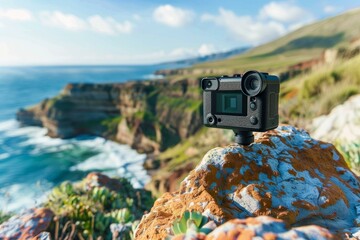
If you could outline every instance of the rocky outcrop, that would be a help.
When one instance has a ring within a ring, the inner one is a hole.
[[[217,228],[206,237],[206,240],[221,240],[225,239],[229,240],[244,239],[251,239],[255,238],[272,240],[271,239],[283,240],[288,239],[315,239],[320,240],[329,239],[334,237],[328,230],[317,226],[312,225],[308,226],[296,227],[290,229],[289,230],[284,221],[270,217],[266,216],[260,216],[255,218],[239,219],[234,219],[229,221],[222,225]]]
[[[150,213],[144,216],[136,233],[137,239],[164,239],[170,232],[170,226],[174,219],[178,218],[186,211],[196,211],[201,213],[217,223],[221,224],[232,219],[242,219],[265,215],[280,219],[292,227],[299,227],[307,225],[317,225],[325,228],[332,232],[341,232],[345,229],[360,226],[360,179],[350,171],[341,155],[331,144],[315,140],[306,132],[290,126],[281,126],[275,130],[264,133],[251,145],[242,147],[235,145],[210,150],[204,157],[201,163],[182,182],[178,192],[166,193],[156,201]]]
[[[325,115],[314,119],[311,128],[312,134],[315,138],[334,143],[343,154],[350,165],[355,171],[360,172],[360,102],[360,94],[352,97],[343,104],[337,106],[331,111],[329,115]]]
[[[326,141],[333,142],[340,141],[344,143],[348,143],[358,141],[360,141],[360,124],[359,126],[360,118],[360,95],[356,95],[347,100],[345,103],[337,106],[331,111],[329,115],[321,116],[313,120],[312,129],[312,135],[316,138]]]
[[[17,112],[17,119],[24,125],[31,125],[42,126],[48,129],[48,135],[53,137],[68,138],[83,134],[89,134],[101,136],[129,145],[141,152],[157,152],[175,144],[191,135],[201,127],[201,117],[200,113],[201,101],[197,79],[181,80],[169,82],[165,80],[159,81],[131,82],[120,84],[68,84],[59,95],[50,99],[46,99],[39,104],[28,109],[22,109]]]
[[[54,214],[51,210],[44,208],[40,208],[38,209],[32,209],[20,215],[13,217],[6,222],[0,225],[0,239],[8,240],[15,239],[23,240],[27,239],[31,239],[47,229],[51,222]]]

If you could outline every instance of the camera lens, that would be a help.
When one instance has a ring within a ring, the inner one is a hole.
[[[206,82],[206,87],[209,88],[212,86],[212,82],[210,80]]]
[[[255,91],[259,88],[261,83],[259,79],[257,78],[251,77],[253,78],[249,79],[249,87],[248,85],[249,89],[250,89],[254,91]]]
[[[258,72],[253,71],[245,74],[244,75],[242,84],[242,88],[245,94],[249,96],[255,96],[262,92],[262,91],[264,88],[264,84],[263,80],[261,76]]]

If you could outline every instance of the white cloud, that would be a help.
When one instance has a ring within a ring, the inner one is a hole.
[[[75,15],[69,14],[64,13],[60,11],[55,11],[53,12],[42,12],[40,15],[41,20],[44,25],[59,27],[67,30],[74,31],[79,31],[90,30],[98,33],[107,34],[113,35],[117,33],[130,33],[133,28],[133,24],[129,21],[119,22],[110,17],[103,17],[99,15],[90,16],[86,19],[81,18]]]
[[[331,5],[328,5],[324,7],[323,11],[328,14],[330,14],[334,13],[338,11],[338,7],[337,9],[336,7]]]
[[[5,57],[9,56],[9,49],[7,44],[3,42],[0,42],[0,57],[4,57],[5,59]]]
[[[89,24],[91,29],[96,32],[108,34],[114,34],[118,32],[121,33],[129,33],[132,31],[133,27],[131,23],[132,22],[126,21],[122,23],[118,22],[112,18],[108,17],[109,18],[104,18],[98,15],[95,15],[88,18],[88,22]]]
[[[118,32],[123,33],[129,33],[131,32],[133,28],[133,24],[129,21],[125,21],[123,23],[115,22],[114,21],[115,28]]]
[[[16,21],[31,21],[33,18],[32,12],[26,9],[0,9],[0,19],[6,19]]]
[[[314,20],[314,18],[311,13],[296,5],[291,1],[286,2],[271,2],[263,6],[258,13],[252,16],[248,15],[236,15],[233,11],[222,8],[219,9],[219,13],[216,15],[208,14],[204,14],[201,19],[204,21],[212,22],[224,28],[237,39],[247,44],[256,45],[264,43],[274,39],[303,26]]]
[[[62,13],[61,11],[55,11],[53,12],[42,12],[40,15],[41,20],[44,25],[53,26],[63,28],[67,30],[74,31],[86,30],[87,26],[86,22],[82,19],[76,16],[75,15]]]
[[[218,25],[225,28],[236,38],[245,42],[255,45],[271,40],[286,33],[286,29],[284,25],[278,22],[274,21],[260,21],[252,17],[248,16],[238,16],[232,11],[221,8],[219,10],[219,15],[215,16],[215,15],[206,14],[202,16],[202,20],[205,21],[213,22]]]
[[[289,23],[299,21],[305,18],[309,18],[309,13],[307,11],[296,5],[292,2],[271,2],[267,4],[260,10],[260,17],[264,18],[265,19],[270,19],[275,20],[280,22]]]
[[[132,17],[135,21],[141,21],[142,19],[142,17],[138,14],[133,14]]]
[[[192,49],[188,48],[179,48],[172,50],[169,54],[170,57],[175,58],[179,58],[177,59],[191,57],[195,55],[196,55],[197,52]]]
[[[209,55],[215,52],[216,52],[216,48],[211,44],[203,44],[199,47],[198,52],[198,54],[201,56]]]
[[[180,8],[175,7],[169,4],[165,4],[167,5],[162,5],[158,7],[154,10],[153,15],[154,19],[158,22],[169,26],[172,27],[180,27],[185,25],[191,22],[193,19],[195,15],[192,11]]]
[[[111,19],[105,19],[98,15],[96,15],[89,17],[88,20],[89,23],[91,28],[92,29],[97,32],[109,34],[114,34],[115,32],[113,27],[111,23],[110,24]]]

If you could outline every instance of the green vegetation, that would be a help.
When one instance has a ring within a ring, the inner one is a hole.
[[[109,131],[107,132],[116,132],[117,130],[118,125],[121,121],[122,120],[122,116],[114,116],[116,117],[112,117],[101,120],[100,125],[104,127]]]
[[[190,111],[195,111],[199,109],[203,101],[194,99],[178,97],[161,96],[158,100],[158,104],[172,109],[176,109],[176,111],[181,111],[185,110]]]
[[[7,221],[7,220],[11,218],[12,214],[3,212],[0,210],[0,224],[2,224],[2,223]]]
[[[211,69],[215,74],[212,75],[227,74],[245,71],[251,69],[255,69],[263,71],[269,71],[275,73],[279,73],[285,70],[291,65],[308,60],[320,57],[324,49],[331,48],[336,48],[348,46],[349,42],[360,36],[360,28],[354,27],[354,23],[360,22],[360,17],[359,10],[354,10],[338,16],[313,23],[296,30],[278,39],[250,50],[249,52],[224,60],[204,63],[193,66],[194,74],[196,70],[205,69]]]
[[[56,215],[55,221],[50,230],[57,240],[60,232],[65,232],[69,231],[78,234],[73,238],[80,239],[98,239],[98,237],[103,237],[100,239],[112,239],[112,234],[110,231],[110,224],[117,224],[119,231],[118,233],[121,239],[133,239],[133,232],[144,212],[149,210],[153,203],[153,199],[150,192],[143,190],[135,190],[126,179],[118,179],[119,186],[117,191],[105,187],[91,187],[86,184],[85,180],[77,184],[73,184],[69,182],[64,182],[59,186],[54,188],[49,196],[45,206],[51,209]]]
[[[359,174],[360,172],[360,142],[354,142],[346,144],[344,144],[340,142],[336,142],[335,145],[344,157],[349,166],[356,172]]]
[[[48,99],[46,103],[46,107],[50,109],[51,108],[55,108],[58,110],[65,111],[69,111],[73,109],[74,105],[74,103],[70,101],[67,97],[60,95],[53,98],[49,99]],[[59,111],[56,112],[59,113]]]
[[[174,236],[179,235],[185,234],[190,235],[195,235],[199,233],[206,235],[212,231],[212,229],[206,228],[204,225],[209,222],[208,218],[197,212],[193,212],[185,211],[183,215],[180,219],[176,219],[173,223],[171,228]]]
[[[328,114],[332,108],[344,102],[351,96],[360,93],[360,64],[360,55],[358,56],[346,61],[340,61],[336,64],[329,66],[325,66],[318,70],[305,75],[300,76],[294,79],[288,81],[281,84],[280,106],[281,112],[281,116],[285,122],[294,123],[294,118],[299,120],[298,124],[303,127],[307,124],[304,124],[313,118],[324,114]]]

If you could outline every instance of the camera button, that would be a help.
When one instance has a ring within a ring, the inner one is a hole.
[[[257,108],[257,106],[255,102],[251,102],[250,105],[250,109],[252,110],[256,110]]]
[[[258,119],[254,116],[251,116],[250,119],[250,123],[254,125],[256,125],[258,123]]]

